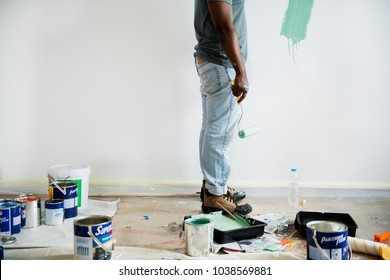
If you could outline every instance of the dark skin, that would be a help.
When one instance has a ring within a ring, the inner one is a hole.
[[[242,102],[245,98],[247,94],[248,90],[248,82],[245,65],[241,56],[239,44],[237,34],[233,24],[233,19],[232,6],[227,3],[223,2],[210,2],[208,6],[214,25],[218,33],[221,44],[227,56],[231,62],[236,72],[236,76],[233,84],[232,85],[232,94],[238,98],[238,103]]]

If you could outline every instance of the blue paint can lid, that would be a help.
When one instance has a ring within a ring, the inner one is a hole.
[[[4,202],[6,203],[1,203],[0,206],[1,209],[5,209],[12,208],[20,205],[14,202]]]

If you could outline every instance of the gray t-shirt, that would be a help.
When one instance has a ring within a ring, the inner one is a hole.
[[[211,15],[208,8],[208,2],[225,2],[232,5],[233,15],[233,23],[237,33],[242,57],[245,63],[247,56],[247,35],[245,11],[244,7],[245,5],[245,0],[195,0],[195,14],[194,21],[195,33],[198,43],[195,47],[195,56],[201,57],[205,60],[216,64],[228,67],[232,67],[232,65],[225,53],[220,43],[216,29],[214,27]]]

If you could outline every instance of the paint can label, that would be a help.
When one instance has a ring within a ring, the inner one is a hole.
[[[90,216],[85,218],[74,221],[74,253],[75,259],[82,260],[107,260],[111,259],[112,255],[113,248],[112,235],[112,219],[107,216]]]
[[[50,199],[59,199],[63,200],[64,204],[64,215],[65,219],[66,219],[78,216],[78,199],[77,184],[73,182],[57,182],[57,184],[62,190],[59,189],[55,186],[53,184],[49,186],[49,191],[48,189]]]
[[[20,204],[12,202],[7,202],[5,203],[1,203],[0,206],[0,235],[11,235],[15,234],[20,233],[21,229],[21,208]]]
[[[349,257],[349,251],[347,239],[348,235],[348,227],[345,225],[337,222],[323,221],[313,221],[306,224],[307,242],[307,260],[347,260]]]
[[[64,200],[54,199],[52,200],[46,200],[45,203],[45,224],[48,225],[59,225],[63,223],[64,221]]]

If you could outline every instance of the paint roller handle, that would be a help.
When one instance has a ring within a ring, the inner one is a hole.
[[[382,242],[390,238],[390,232],[384,232],[380,234],[375,234],[374,236],[374,240],[377,242]]]

